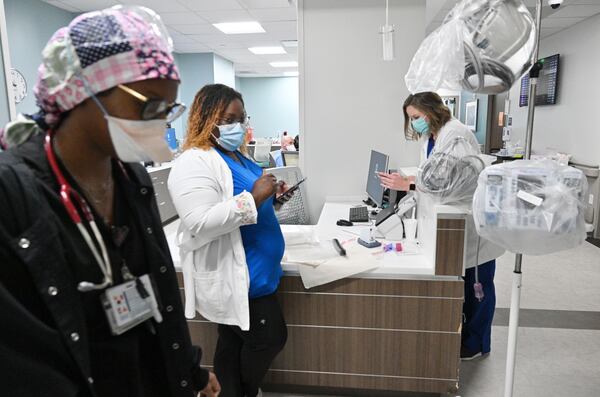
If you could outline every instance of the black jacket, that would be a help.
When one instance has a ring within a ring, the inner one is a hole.
[[[38,135],[19,147],[0,154],[0,319],[0,388],[3,395],[14,397],[44,396],[61,397],[95,395],[90,366],[90,355],[81,296],[65,255],[66,228],[73,227],[58,197],[58,188],[43,149],[43,136]],[[163,308],[163,322],[155,325],[160,351],[166,371],[165,378],[172,396],[192,396],[207,384],[208,372],[200,368],[201,350],[192,345],[184,315],[175,271],[160,221],[150,178],[142,166],[127,164],[126,169],[131,181],[136,187],[137,197],[126,197],[135,203],[135,215],[145,231],[143,241],[150,272],[154,278]]]

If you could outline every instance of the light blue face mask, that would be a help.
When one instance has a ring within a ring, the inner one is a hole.
[[[217,127],[220,133],[220,137],[215,137],[219,146],[228,151],[236,151],[242,144],[244,140],[246,132],[246,128],[242,126],[242,124],[238,122],[238,123],[223,125],[218,125]]]
[[[427,122],[428,121],[425,121],[423,117],[418,118],[420,119],[412,120],[411,123],[412,127],[414,131],[421,135],[427,134],[429,131],[429,126]]]

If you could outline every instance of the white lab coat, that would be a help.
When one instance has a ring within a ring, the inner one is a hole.
[[[479,245],[479,253],[477,253],[477,245],[478,237],[472,215],[468,215],[466,222],[466,227],[467,243],[465,261],[465,268],[471,268],[497,258],[504,254],[505,250],[497,245],[481,237]],[[448,146],[456,138],[460,137],[465,138],[468,145],[460,145],[460,150],[464,151],[468,149],[469,153],[459,153],[459,155],[481,155],[479,144],[474,134],[462,123],[453,117],[441,129],[436,140],[431,154]],[[420,166],[422,166],[427,159],[428,140],[430,136],[425,136],[420,158]],[[471,212],[471,207],[468,211]]]
[[[249,274],[239,226],[257,223],[257,210],[252,195],[245,191],[235,197],[233,193],[233,180],[230,169],[216,150],[212,148],[208,150],[198,149],[189,149],[177,158],[169,176],[168,187],[174,204],[181,221],[177,235],[177,243],[179,247],[185,292],[185,317],[194,319],[196,311],[212,322],[238,326],[243,330],[248,330],[250,325],[248,300]]]

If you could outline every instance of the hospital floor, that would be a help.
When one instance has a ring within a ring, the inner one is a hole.
[[[514,395],[516,397],[600,397],[600,248],[587,242],[577,249],[539,257],[524,256],[523,261],[523,274],[520,321]],[[514,254],[506,254],[498,260],[495,280],[497,296],[497,307],[492,334],[492,352],[488,357],[461,364],[461,375],[460,392],[455,396],[468,397],[503,397],[509,312]],[[306,395],[274,393],[264,393],[264,397],[303,397]],[[429,394],[413,394],[417,397],[432,396]]]

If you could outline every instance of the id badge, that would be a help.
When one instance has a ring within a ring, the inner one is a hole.
[[[158,323],[162,322],[162,316],[159,310],[155,292],[151,280],[147,274],[135,279],[107,289],[101,296],[101,302],[105,312],[113,335],[119,335],[147,320],[153,317]]]

